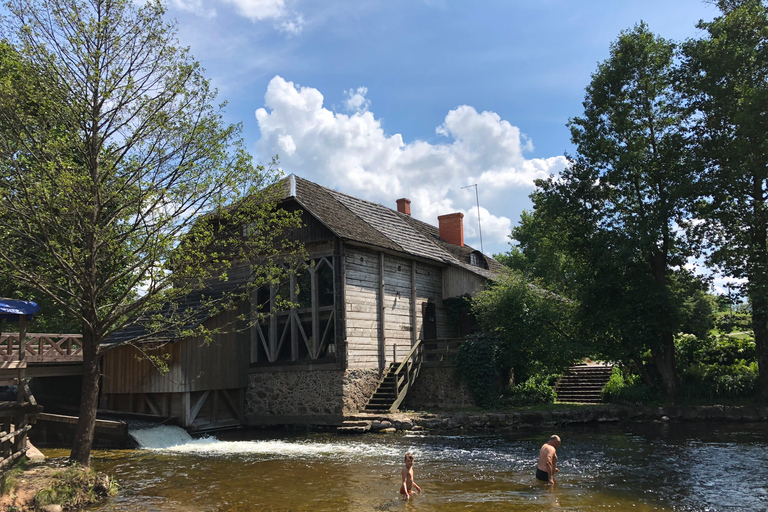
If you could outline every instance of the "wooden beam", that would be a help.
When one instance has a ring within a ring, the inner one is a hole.
[[[319,303],[319,281],[317,273],[317,267],[310,268],[311,276],[311,316],[312,328],[313,352],[311,355],[312,359],[318,359],[322,346],[323,339],[320,336]],[[320,265],[325,264],[321,258]]]
[[[386,341],[385,334],[385,298],[384,275],[384,253],[379,251],[378,301],[379,323],[379,368],[381,372],[386,366],[386,362],[385,345]]]
[[[416,261],[411,259],[411,278],[410,282],[411,288],[411,301],[410,306],[411,322],[411,346],[414,346],[416,342],[417,332],[417,308],[416,285]]]

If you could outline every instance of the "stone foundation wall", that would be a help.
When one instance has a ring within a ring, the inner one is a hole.
[[[365,406],[368,400],[374,393],[379,383],[380,378],[378,369],[357,369],[355,370],[348,370],[343,380],[343,408],[344,414],[351,414],[362,410]]]
[[[273,417],[303,417],[309,421],[313,417],[339,416],[357,412],[363,409],[369,398],[374,392],[379,383],[379,372],[375,369],[341,371],[337,370],[305,370],[253,373],[249,375],[249,383],[245,395],[245,416],[257,423],[266,418]]]
[[[336,370],[302,370],[298,371],[285,371],[270,373],[253,373],[249,375],[249,381],[245,396],[245,414],[247,418],[270,416],[329,416],[342,414],[343,372]]]
[[[447,410],[451,409],[475,407],[474,400],[464,384],[457,384],[453,375],[453,367],[422,367],[414,384],[408,393],[401,408],[414,410],[435,409]]]

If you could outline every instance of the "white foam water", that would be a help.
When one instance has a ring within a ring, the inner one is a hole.
[[[132,431],[129,434],[138,442],[141,449],[166,451],[178,453],[216,455],[240,455],[244,454],[267,455],[276,455],[293,458],[315,457],[330,458],[355,456],[359,457],[372,456],[399,456],[399,452],[396,448],[384,445],[359,442],[348,442],[344,443],[326,442],[272,440],[254,441],[222,441],[212,437],[205,437],[194,439],[184,430],[175,426],[162,426]]]

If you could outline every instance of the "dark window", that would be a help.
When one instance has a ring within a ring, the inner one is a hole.
[[[478,251],[474,251],[476,252],[471,253],[469,259],[470,264],[477,267],[487,269],[488,267],[487,263],[484,256]]]

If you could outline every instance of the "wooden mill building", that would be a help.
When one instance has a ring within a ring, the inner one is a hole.
[[[456,213],[439,217],[439,228],[412,218],[409,199],[398,199],[396,210],[347,195],[292,175],[280,182],[285,194],[280,207],[300,211],[304,226],[293,233],[304,244],[311,260],[305,272],[293,276],[279,288],[292,295],[296,308],[276,313],[264,321],[236,334],[221,335],[208,345],[195,338],[181,339],[164,347],[170,372],[163,376],[131,346],[119,346],[104,355],[102,405],[110,409],[178,417],[181,424],[192,429],[214,428],[232,424],[339,423],[343,415],[363,409],[388,366],[403,359],[417,340],[457,337],[457,324],[447,316],[444,299],[475,293],[500,272],[500,264],[463,243],[463,214]],[[200,320],[208,323],[231,322],[249,308],[271,309],[278,289],[259,289],[242,309]],[[232,284],[248,275],[247,261],[239,273],[230,273]]]

